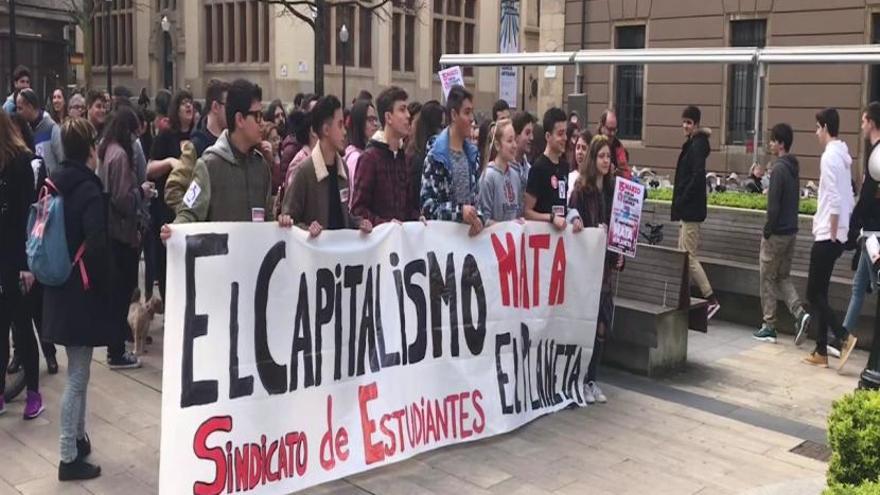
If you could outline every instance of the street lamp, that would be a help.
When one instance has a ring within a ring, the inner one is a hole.
[[[170,22],[167,16],[163,16],[160,23],[161,28],[163,32],[169,32],[171,27]]]
[[[171,43],[170,37],[171,23],[166,14],[162,16],[160,23],[160,25],[162,32],[162,56],[163,78],[163,86],[169,90],[173,88],[173,65]]]
[[[346,75],[347,53],[347,45],[349,41],[349,32],[345,24],[343,24],[339,32],[339,40],[343,46],[342,65],[342,103],[345,108],[346,105]]]
[[[104,24],[105,28],[104,30],[105,44],[105,64],[107,79],[107,93],[111,95],[113,90],[112,85],[112,62],[110,44],[111,44],[110,31],[111,22],[110,16],[112,0],[105,0],[105,20]]]

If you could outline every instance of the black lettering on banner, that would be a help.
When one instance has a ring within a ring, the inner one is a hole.
[[[357,376],[362,376],[365,372],[364,363],[365,357],[365,353],[369,351],[369,364],[371,372],[379,372],[379,364],[376,346],[376,340],[373,303],[373,290],[372,267],[369,267],[367,271],[362,317],[359,331],[358,348]]]
[[[299,355],[303,353],[304,383],[304,388],[314,387],[314,380],[312,350],[312,343],[308,297],[308,287],[305,273],[302,273],[300,281],[300,287],[295,319],[290,365],[291,369],[290,374],[291,378],[290,391],[297,390],[298,384]]]
[[[334,363],[334,380],[341,380],[342,330],[342,292],[341,265],[337,264],[335,270],[336,286],[335,305],[335,329],[334,354],[335,358]],[[318,348],[318,352],[321,352],[321,348]]]
[[[386,345],[384,332],[382,324],[381,311],[381,265],[376,265],[376,272],[375,310],[375,326],[376,338],[378,346],[379,358],[382,369],[400,365],[401,358],[399,352],[389,353],[386,352]]]
[[[315,363],[315,386],[321,386],[322,354],[323,345],[322,330],[323,326],[331,321],[334,315],[335,295],[334,289],[335,285],[334,274],[330,269],[319,269],[316,278],[316,307],[314,357]]]
[[[514,410],[518,415],[522,410],[522,404],[519,398],[518,385],[520,382],[520,369],[517,357],[519,354],[517,341],[514,337],[512,340],[512,350],[514,369]],[[524,374],[528,372],[526,369],[523,369]]]
[[[472,355],[479,355],[483,350],[486,333],[486,298],[480,271],[474,256],[467,254],[463,262],[461,287],[463,320],[466,344]],[[477,304],[477,326],[473,326],[473,317],[471,309],[472,291],[476,294]]]
[[[348,377],[354,376],[355,371],[355,350],[357,339],[357,287],[363,280],[363,265],[355,265],[353,266],[346,266],[344,270],[345,275],[344,286],[350,290],[350,318],[348,348]]]
[[[238,313],[239,291],[239,286],[238,282],[232,282],[231,287],[230,318],[229,376],[229,395],[230,399],[247,396],[253,394],[253,376],[249,375],[242,378],[239,374],[238,340],[239,332]]]
[[[412,282],[413,276],[418,275],[426,276],[427,272],[426,261],[419,259],[411,261],[407,264],[404,270],[404,277],[406,292],[408,297],[414,304],[416,308],[416,317],[417,321],[416,330],[416,338],[413,343],[409,344],[406,353],[410,364],[416,364],[422,361],[425,357],[427,344],[427,301],[423,286]],[[402,345],[406,345],[407,340],[402,340]]]
[[[181,408],[212,403],[218,400],[218,384],[216,380],[205,380],[193,381],[193,347],[195,339],[207,334],[208,315],[195,315],[196,292],[195,277],[195,260],[199,257],[208,257],[228,254],[228,234],[200,234],[186,236],[185,267],[185,306],[183,340],[181,384]]]
[[[511,343],[511,338],[510,333],[496,334],[495,345],[496,371],[499,388],[500,400],[502,408],[502,413],[506,415],[513,413],[513,407],[506,402],[505,386],[509,381],[509,377],[503,370],[501,362],[501,349]]]
[[[404,296],[403,281],[401,269],[397,268],[399,263],[399,256],[395,253],[391,253],[390,257],[390,261],[393,268],[393,275],[395,286],[396,295],[398,300],[398,309],[401,347],[401,361],[404,366],[408,363],[408,358],[406,350],[407,339],[406,334],[406,324],[404,304]]]
[[[435,253],[430,250],[427,254],[429,263],[430,275],[430,288],[433,356],[437,358],[441,357],[443,352],[442,345],[442,337],[443,331],[441,309],[442,304],[448,305],[450,322],[449,326],[450,338],[450,352],[452,357],[459,356],[457,296],[454,258],[452,252],[447,255],[445,282],[440,269]]]
[[[527,325],[521,323],[521,338],[523,342],[522,358],[523,366],[526,371],[525,376],[526,381],[525,386],[532,410],[538,410],[540,407],[540,400],[537,396],[537,394],[533,394],[531,367],[531,354],[530,350],[532,345],[529,329]],[[524,392],[524,399],[526,395]]]
[[[264,258],[257,276],[254,300],[254,334],[255,356],[257,370],[265,390],[270,394],[280,394],[287,391],[287,366],[277,364],[272,357],[268,342],[267,309],[269,287],[272,275],[279,262],[286,257],[286,245],[285,241],[280,241],[269,249]]]

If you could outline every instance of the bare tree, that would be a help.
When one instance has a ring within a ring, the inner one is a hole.
[[[371,13],[377,18],[384,21],[390,18],[390,9],[397,6],[418,11],[424,4],[423,0],[414,1],[398,0],[259,0],[270,5],[279,5],[284,8],[284,12],[297,18],[312,28],[314,36],[314,73],[315,93],[322,96],[324,92],[325,39],[322,33],[331,28],[328,24],[328,15],[332,8],[344,6],[356,6]]]

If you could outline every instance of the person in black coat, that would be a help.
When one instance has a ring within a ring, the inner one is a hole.
[[[680,221],[679,248],[688,252],[689,271],[691,279],[698,287],[703,298],[708,299],[707,317],[712,318],[721,308],[697,256],[700,239],[700,227],[707,214],[706,162],[711,150],[709,140],[711,130],[699,127],[701,116],[699,108],[689,105],[682,113],[682,126],[687,139],[684,143],[676,166],[671,214],[671,221]]]
[[[83,263],[74,266],[70,276],[63,286],[55,287],[46,286],[44,296],[44,338],[65,347],[68,358],[68,377],[61,403],[61,419],[59,480],[91,479],[100,475],[100,468],[84,460],[91,450],[91,445],[85,430],[85,405],[93,347],[108,346],[111,335],[111,302],[112,263],[107,230],[107,205],[100,180],[95,173],[95,129],[84,119],[70,119],[62,125],[62,142],[67,159],[50,178],[63,196],[66,234],[71,261],[80,247],[84,246]]]
[[[43,412],[42,399],[38,389],[39,362],[37,344],[24,301],[24,296],[33,286],[34,277],[29,271],[25,246],[27,238],[27,218],[30,204],[35,200],[34,177],[30,164],[32,155],[6,112],[0,111],[0,394],[5,389],[5,380],[9,355],[9,329],[13,328],[16,345],[24,371],[27,390],[27,397],[23,419],[34,419]],[[0,395],[0,414],[5,412],[4,398]]]

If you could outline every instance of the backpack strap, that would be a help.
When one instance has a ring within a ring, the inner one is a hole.
[[[80,274],[84,290],[90,290],[90,282],[87,270],[85,264],[83,256],[85,251],[85,241],[80,246],[75,254],[73,262],[73,266],[79,266]]]

